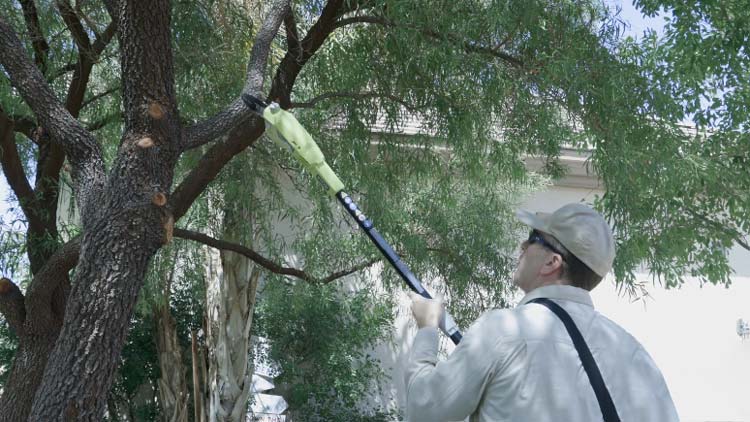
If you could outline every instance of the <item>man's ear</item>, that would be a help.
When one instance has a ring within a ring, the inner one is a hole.
[[[559,254],[555,253],[549,253],[545,259],[544,264],[541,269],[540,267],[540,272],[544,275],[549,275],[560,269],[561,271],[563,263],[562,258]]]

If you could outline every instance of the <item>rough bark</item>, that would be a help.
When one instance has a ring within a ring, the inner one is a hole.
[[[111,172],[96,203],[89,203],[86,196],[81,206],[84,231],[80,256],[61,334],[49,359],[42,382],[35,396],[30,419],[48,421],[63,420],[100,421],[106,405],[106,393],[110,386],[127,331],[128,323],[150,259],[162,243],[169,212],[166,208],[152,203],[152,197],[158,192],[168,192],[180,140],[179,117],[175,106],[169,28],[170,5],[166,1],[150,3],[149,7],[133,2],[122,2],[118,10],[125,107],[125,132]],[[134,144],[146,133],[160,146],[143,151]],[[158,120],[145,111],[155,102],[163,109]],[[79,163],[72,157],[74,172]]]
[[[59,332],[69,283],[67,275],[77,259],[77,252],[80,245],[79,239],[74,239],[50,257],[45,258],[46,263],[36,262],[33,255],[37,256],[42,254],[31,254],[32,270],[36,275],[28,288],[26,297],[9,281],[1,285],[2,299],[12,299],[14,313],[7,309],[0,309],[19,338],[19,346],[9,372],[9,376],[0,400],[0,421],[25,421],[30,411],[34,394],[42,377],[47,360]],[[38,215],[42,210],[29,185],[20,165],[13,139],[3,136],[4,154],[2,158],[4,172],[24,206],[32,209],[24,211],[29,219],[29,234],[38,233],[48,229],[49,216]],[[31,317],[26,319],[27,310]],[[54,212],[51,217],[54,225]],[[29,242],[30,250],[33,242]]]
[[[13,421],[26,420],[31,408],[34,395],[42,378],[49,355],[59,334],[69,287],[68,272],[77,260],[80,238],[59,248],[57,241],[56,213],[59,172],[66,149],[72,153],[77,167],[76,174],[84,197],[97,189],[103,169],[97,156],[98,146],[93,138],[82,130],[70,113],[57,102],[37,67],[28,61],[18,40],[6,24],[0,19],[0,46],[4,63],[12,82],[37,114],[40,125],[47,125],[47,130],[35,129],[31,135],[39,147],[35,186],[32,190],[19,159],[12,130],[14,124],[0,111],[0,128],[3,151],[2,159],[3,171],[11,187],[18,197],[29,223],[26,238],[31,272],[34,276],[28,288],[23,303],[23,309],[28,318],[24,319],[23,326],[16,330],[19,340],[19,348],[10,369],[9,377],[0,400],[0,406],[3,410],[0,421]],[[43,43],[33,2],[24,2],[24,11],[30,33],[35,37],[35,50],[38,59],[44,52]],[[52,98],[52,103],[45,103],[39,98]],[[39,67],[44,63],[37,59]]]
[[[178,342],[175,320],[170,311],[168,303],[165,303],[155,308],[156,334],[157,339],[156,344],[161,375],[158,384],[159,395],[163,422],[188,422],[188,412],[189,398],[181,349]]]
[[[90,198],[98,196],[104,183],[104,166],[101,149],[95,138],[88,132],[81,125],[59,101],[39,70],[27,57],[23,46],[9,25],[0,17],[0,62],[9,76],[12,84],[19,92],[36,116],[39,124],[54,142],[62,146],[72,165],[74,183],[80,208],[84,209],[83,205],[88,203]]]
[[[24,296],[17,285],[7,278],[4,277],[0,279],[0,312],[5,318],[12,331],[19,335],[23,335],[23,325],[26,318],[26,310],[24,300]]]
[[[26,421],[31,410],[33,398],[44,372],[44,365],[54,345],[56,338],[56,333],[51,333],[46,335],[26,336],[19,343],[9,376],[6,382],[0,402],[0,422],[13,422]]]
[[[76,238],[61,248],[45,265],[33,279],[25,297],[9,288],[8,293],[13,295],[15,304],[23,316],[19,323],[9,319],[19,338],[19,347],[10,368],[9,375],[0,398],[0,422],[14,422],[26,420],[31,409],[35,392],[41,382],[47,360],[53,348],[59,332],[63,316],[64,302],[69,284],[68,273],[76,261],[81,239]],[[9,313],[0,306],[0,311],[8,318]],[[8,296],[0,294],[0,299]],[[18,301],[19,295],[23,301]]]

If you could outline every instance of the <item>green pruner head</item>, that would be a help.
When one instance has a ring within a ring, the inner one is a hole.
[[[301,162],[308,171],[320,177],[329,188],[329,193],[335,194],[343,189],[343,184],[333,172],[325,161],[325,157],[311,136],[292,114],[284,110],[276,103],[272,103],[263,110],[262,116],[266,122],[268,136],[283,148],[289,149],[297,160]]]

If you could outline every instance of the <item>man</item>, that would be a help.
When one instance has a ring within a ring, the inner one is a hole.
[[[589,291],[595,287],[610,270],[615,256],[614,242],[610,228],[598,213],[583,204],[569,204],[550,214],[518,213],[518,219],[532,228],[531,236],[521,245],[521,255],[512,281],[527,294],[515,309],[493,310],[482,315],[467,331],[462,340],[447,360],[438,363],[438,325],[443,309],[443,303],[412,294],[412,311],[419,327],[406,373],[407,415],[410,422],[456,421],[471,416],[471,421],[554,422],[614,421],[635,422],[670,422],[679,420],[669,392],[661,373],[643,347],[626,331],[594,310]],[[562,308],[583,337],[575,343],[562,319],[552,308]],[[584,366],[585,346],[594,358]],[[549,299],[553,304],[545,305],[541,298]]]

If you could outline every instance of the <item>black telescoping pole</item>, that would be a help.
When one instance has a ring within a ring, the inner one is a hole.
[[[355,220],[360,228],[364,230],[367,235],[386,258],[399,275],[407,284],[410,288],[418,294],[428,299],[432,298],[415,275],[411,271],[374,227],[372,221],[365,216],[351,197],[343,191],[339,191],[335,196],[348,212]],[[462,335],[450,314],[445,310],[443,327],[439,327],[450,337],[454,344],[458,344],[462,340]]]

